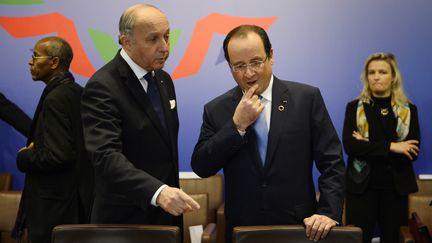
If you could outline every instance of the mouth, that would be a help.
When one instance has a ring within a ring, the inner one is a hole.
[[[163,63],[168,59],[164,57],[160,57],[162,58],[157,58],[156,61],[160,63]]]
[[[259,82],[256,80],[252,80],[250,81],[246,81],[247,88],[248,86],[249,88],[253,86]]]

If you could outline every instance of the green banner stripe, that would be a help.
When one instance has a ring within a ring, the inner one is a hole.
[[[119,47],[112,37],[108,34],[107,33],[98,31],[90,28],[88,31],[91,38],[96,48],[101,56],[101,57],[105,63],[109,62],[116,54]]]
[[[45,2],[42,0],[0,0],[0,6],[1,4],[6,5],[31,5],[38,4],[42,4]]]
[[[174,49],[177,43],[181,33],[181,30],[179,29],[175,29],[170,32],[170,51],[171,53]]]

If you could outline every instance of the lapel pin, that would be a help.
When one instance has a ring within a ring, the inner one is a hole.
[[[282,112],[283,112],[285,108],[284,105],[279,105],[278,108],[279,111]],[[285,100],[282,101],[283,104],[287,104],[287,101]]]

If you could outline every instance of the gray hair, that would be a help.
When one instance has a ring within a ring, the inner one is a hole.
[[[126,9],[122,14],[119,21],[119,39],[118,41],[120,45],[122,44],[120,39],[122,35],[124,35],[130,39],[132,39],[134,34],[134,32],[133,32],[136,22],[136,11],[137,9],[148,8],[153,8],[158,9],[158,8],[150,4],[136,4]]]
[[[38,41],[37,44],[46,43],[47,43],[44,47],[47,54],[48,55],[54,57],[58,57],[59,59],[59,63],[61,68],[68,70],[72,61],[73,57],[73,53],[72,49],[70,45],[67,41],[62,38],[55,36],[49,36],[51,37],[46,37]]]

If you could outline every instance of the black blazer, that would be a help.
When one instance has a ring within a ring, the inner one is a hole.
[[[86,222],[86,213],[89,214],[92,189],[92,171],[84,169],[91,169],[83,144],[80,110],[80,102],[82,87],[75,83],[72,74],[66,72],[58,75],[45,87],[35,113],[27,144],[34,143],[34,148],[23,150],[17,154],[17,166],[19,170],[25,173],[25,183],[14,233],[17,237],[24,227],[28,228],[29,238],[34,243],[41,242],[45,243],[50,241],[52,228],[57,225]]]
[[[308,217],[315,213],[326,215],[340,222],[344,193],[344,166],[340,142],[327,111],[320,93],[317,88],[295,82],[281,81],[275,77],[273,82],[271,119],[266,162],[264,168],[260,161],[253,130],[247,128],[244,138],[240,136],[232,119],[236,107],[242,96],[242,91],[238,86],[213,100],[204,107],[203,123],[199,139],[192,156],[192,168],[199,176],[208,177],[223,169],[225,178],[225,211],[228,239],[230,239],[232,227],[242,225],[285,224],[302,224],[304,218]],[[321,174],[319,181],[320,201],[316,202],[312,171],[313,160]]]
[[[151,224],[181,224],[181,217],[173,217],[160,208],[151,205],[151,198],[159,187],[164,184],[175,187],[179,187],[178,174],[178,151],[177,144],[179,124],[178,119],[174,86],[169,74],[161,70],[156,71],[156,78],[166,119],[167,129],[163,129],[158,117],[146,93],[136,76],[118,52],[115,58],[95,73],[87,83],[82,98],[82,115],[85,139],[85,144],[95,169],[95,200],[92,213],[92,223],[128,223]]]
[[[390,152],[390,143],[396,141],[396,133],[391,141],[385,139],[382,129],[381,123],[375,113],[377,113],[371,105],[364,104],[365,113],[369,126],[369,141],[359,141],[352,137],[352,132],[357,130],[356,115],[358,99],[348,103],[346,107],[343,132],[343,140],[344,148],[348,156],[348,163],[347,170],[354,170],[352,161],[356,157],[366,161],[371,164],[378,163],[389,162],[390,169],[396,190],[399,194],[404,195],[418,190],[412,164],[417,158],[411,161],[404,155],[394,153]],[[415,105],[410,104],[411,116],[411,120],[408,134],[406,140],[414,139],[420,141],[420,134],[417,109]],[[355,182],[348,171],[346,180],[347,186],[347,191],[353,193],[363,193],[367,188],[369,184],[371,172],[359,183]]]
[[[1,93],[0,94],[0,119],[3,120],[12,126],[18,131],[26,137],[27,137],[29,133],[30,127],[32,121],[28,115],[24,113],[21,109],[9,100]]]

